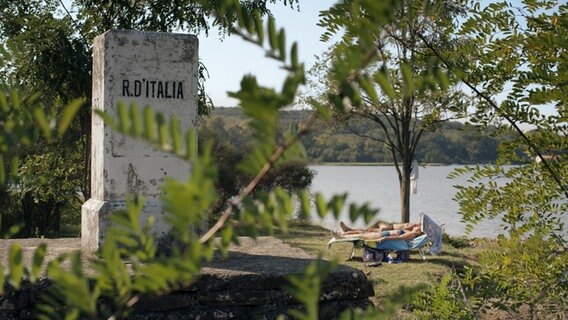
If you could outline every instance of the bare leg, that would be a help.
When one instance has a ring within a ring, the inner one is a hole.
[[[367,231],[367,229],[355,228],[350,227],[346,225],[343,221],[340,221],[340,226],[341,230],[345,233],[349,233],[356,234]]]
[[[393,225],[392,224],[388,224],[381,221],[378,221],[364,230],[367,232],[379,232],[387,230],[391,230],[393,229]]]
[[[393,224],[393,229],[402,229],[407,228],[409,224],[407,223],[401,223],[399,224]]]
[[[340,239],[357,239],[372,240],[376,240],[381,237],[386,235],[388,234],[381,234],[381,232],[366,232],[355,234],[342,234],[335,231],[331,232],[333,238]]]
[[[336,239],[341,239],[345,238],[345,235],[336,231],[332,230],[331,233],[332,237]]]
[[[343,234],[359,234],[367,232],[380,232],[386,230],[390,230],[393,228],[389,226],[378,226],[372,225],[371,227],[367,228],[356,228],[350,227],[347,225],[342,221],[340,221],[340,227],[343,232]]]
[[[353,231],[353,228],[348,227],[343,221],[340,221],[340,228],[344,231],[342,232],[346,232]]]

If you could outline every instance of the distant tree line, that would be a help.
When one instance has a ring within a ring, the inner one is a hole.
[[[316,126],[302,141],[309,159],[313,163],[335,162],[340,163],[391,163],[390,154],[383,144],[377,141],[381,139],[381,130],[371,121],[360,118],[351,118],[347,121],[327,122]],[[490,127],[482,130],[456,121],[441,123],[436,129],[424,133],[416,152],[416,159],[421,163],[457,164],[492,163],[496,161],[499,147],[505,143],[510,142],[514,136],[511,132],[501,130],[495,127]],[[239,108],[216,108],[210,118],[203,122],[203,126],[237,149],[244,149],[250,140],[248,129]],[[283,111],[281,118],[281,126],[285,128],[296,125],[308,116],[309,110]]]

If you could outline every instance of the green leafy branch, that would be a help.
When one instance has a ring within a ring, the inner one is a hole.
[[[320,258],[309,264],[302,275],[292,275],[287,278],[290,284],[286,287],[283,288],[305,306],[306,310],[303,312],[299,310],[288,310],[289,314],[290,315],[299,320],[314,320],[319,319],[318,303],[320,299],[321,285],[323,281],[335,266],[334,264],[323,260]]]
[[[566,197],[568,197],[568,188],[561,178],[557,171],[552,167],[550,163],[543,154],[540,149],[522,130],[515,119],[492,99],[491,95],[481,91],[475,84],[473,79],[467,73],[471,71],[468,65],[463,65],[444,54],[428,39],[423,34],[417,30],[414,30],[420,39],[441,62],[450,70],[462,70],[460,80],[471,90],[510,124],[517,133],[536,155],[541,159],[544,166]],[[501,7],[490,6],[490,10],[488,10],[488,14],[491,14]],[[473,27],[466,24],[464,29]],[[519,45],[521,44],[518,41],[514,41]],[[507,106],[505,103],[503,106]]]
[[[408,43],[413,36],[408,26],[416,24],[423,28],[435,28],[432,22],[427,22],[430,18],[419,17],[428,15],[424,8],[430,5],[422,2],[392,2],[354,1],[337,4],[328,10],[322,12],[319,25],[326,28],[325,39],[344,31],[343,40],[337,47],[335,61],[332,70],[334,79],[348,96],[351,102],[350,111],[359,115],[374,115],[370,110],[376,109],[375,113],[394,113],[393,117],[404,117],[404,112],[410,112],[409,107],[403,106],[398,108],[390,107],[391,103],[398,100],[404,104],[406,100],[415,99],[424,96],[430,101],[433,96],[445,94],[453,82],[448,71],[441,67],[440,61],[424,54],[419,46],[414,42]],[[345,73],[359,63],[364,67],[373,63],[379,64],[376,68],[362,69],[354,86],[350,87],[340,81],[351,79]],[[340,103],[345,96],[334,97],[336,109],[344,110]],[[427,115],[429,122],[435,121],[439,114],[434,111]],[[392,51],[399,51],[398,59]],[[387,100],[381,101],[382,96]]]
[[[120,133],[135,138],[142,138],[154,147],[177,156],[187,161],[193,161],[197,154],[197,136],[195,130],[189,129],[182,137],[179,121],[175,118],[170,119],[169,124],[162,113],[154,113],[153,109],[147,105],[141,112],[134,102],[127,107],[123,102],[119,102],[117,106],[117,122],[112,115],[100,110],[95,110],[96,114],[101,117],[108,126]]]
[[[42,139],[48,143],[53,143],[62,138],[66,130],[69,126],[73,117],[82,105],[84,105],[84,99],[77,99],[69,103],[64,109],[60,117],[52,114],[46,114],[46,107],[41,103],[40,94],[27,94],[21,95],[21,91],[15,90],[8,91],[4,90],[0,92],[0,130],[4,133],[0,138],[0,184],[5,184],[9,179],[17,176],[19,160],[16,154],[9,156],[10,172],[6,175],[4,155],[14,154],[14,150],[20,147],[29,147],[35,144],[38,140]]]

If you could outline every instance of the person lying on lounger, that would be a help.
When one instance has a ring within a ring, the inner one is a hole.
[[[375,223],[369,227],[365,229],[356,228],[347,226],[343,221],[340,221],[340,227],[344,233],[341,234],[360,234],[366,232],[380,232],[390,230],[404,230],[411,231],[414,227],[420,226],[420,222],[416,223],[387,224],[381,221]]]
[[[412,226],[404,229],[387,230],[379,231],[366,231],[355,233],[341,233],[332,231],[332,236],[336,239],[348,239],[350,238],[367,240],[380,242],[390,240],[411,240],[423,234],[420,224],[413,224]]]

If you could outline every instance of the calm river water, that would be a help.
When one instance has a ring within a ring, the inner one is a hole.
[[[388,221],[400,221],[400,202],[398,178],[394,167],[390,166],[333,166],[311,166],[317,173],[313,181],[311,189],[312,193],[320,192],[328,199],[335,194],[348,192],[348,203],[355,202],[359,204],[369,202],[371,206],[380,210],[376,218]],[[411,221],[418,221],[420,212],[426,213],[435,221],[440,224],[446,223],[445,232],[453,236],[465,235],[465,224],[461,222],[461,217],[458,213],[458,203],[452,200],[457,190],[452,186],[465,183],[466,177],[453,180],[447,178],[448,174],[458,166],[434,166],[424,167],[420,166],[417,193],[411,195],[410,201]],[[494,237],[503,232],[500,226],[500,221],[484,221],[477,225],[469,236],[476,237]],[[336,229],[339,223],[330,215],[322,221],[314,211],[312,221],[330,229]],[[351,223],[360,227],[365,225],[362,218]],[[349,222],[348,211],[342,213],[342,220]]]

